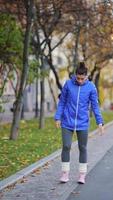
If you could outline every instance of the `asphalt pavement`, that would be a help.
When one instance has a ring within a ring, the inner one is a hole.
[[[54,155],[50,156],[48,160],[47,157],[31,166],[31,170],[29,172],[27,167],[25,168],[23,173],[20,179],[16,180],[15,175],[4,180],[0,182],[0,185],[2,189],[0,193],[0,199],[3,200],[51,200],[49,199],[56,200],[72,200],[76,199],[81,200],[88,200],[92,199],[99,200],[113,200],[113,166],[113,161],[112,157],[113,153],[113,123],[109,123],[105,129],[105,133],[101,137],[97,132],[97,130],[89,134],[88,149],[88,172],[85,185],[78,185],[77,181],[78,177],[78,151],[77,142],[73,143],[71,151],[71,162],[70,177],[70,181],[65,184],[60,184],[59,180],[61,173],[61,165],[60,156],[61,150],[54,152]],[[6,183],[8,184],[9,181],[9,185],[10,186],[6,187]],[[58,134],[57,131],[56,129],[56,134]],[[21,173],[21,171],[17,173]]]
[[[99,162],[88,175],[87,178],[86,184],[84,185],[80,185],[74,190],[71,193],[67,199],[68,200],[105,200],[113,200],[113,145],[112,147]]]

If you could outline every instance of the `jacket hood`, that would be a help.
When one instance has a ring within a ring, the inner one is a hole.
[[[80,85],[78,82],[76,78],[76,75],[72,75],[70,79],[71,79],[74,84],[79,85]],[[82,85],[86,84],[88,82],[88,78],[86,78],[86,80],[82,83],[84,84],[80,84]]]

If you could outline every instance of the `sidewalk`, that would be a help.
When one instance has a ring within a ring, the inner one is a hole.
[[[41,167],[34,172],[27,176],[12,187],[9,187],[9,188],[2,191],[0,195],[1,195],[1,200],[33,200],[51,200],[49,199],[56,200],[66,200],[69,196],[68,200],[72,200],[69,198],[75,199],[75,195],[74,198],[71,196],[69,197],[70,193],[72,195],[73,191],[75,191],[78,186],[77,182],[78,172],[78,152],[77,143],[75,142],[72,147],[71,154],[71,162],[70,181],[66,184],[60,184],[59,181],[61,167],[60,163],[60,153],[56,152],[57,157],[50,161],[45,165]],[[88,177],[96,165],[111,148],[113,145],[113,123],[110,123],[110,124],[106,126],[105,132],[103,136],[99,136],[95,131],[90,135],[88,145],[88,157],[89,163],[88,168],[88,172],[86,185],[82,186],[87,188],[87,185],[90,185],[90,180]],[[106,193],[109,192],[106,189]],[[104,200],[102,199],[97,199],[100,200]],[[112,200],[110,199],[106,198],[109,200]],[[94,180],[97,181],[99,180]]]
[[[12,122],[13,117],[13,113],[11,111],[7,111],[7,112],[0,113],[0,124],[4,123],[8,123]],[[32,112],[30,111],[28,112],[24,112],[24,117],[23,121],[24,119],[27,120],[35,118],[35,113],[33,110]],[[47,117],[53,116],[54,114],[54,112],[46,112],[45,115]]]
[[[113,200],[113,145],[112,147],[93,169],[88,175],[87,177],[87,181],[85,185],[84,186],[80,185],[70,194],[67,200],[96,200]]]

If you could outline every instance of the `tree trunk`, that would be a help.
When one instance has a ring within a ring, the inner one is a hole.
[[[53,88],[52,87],[51,81],[48,79],[49,86],[51,94],[53,98],[55,110],[57,107],[57,102],[55,97]]]
[[[38,78],[36,78],[36,97],[35,110],[35,118],[38,118]]]
[[[26,86],[26,82],[28,75],[28,61],[29,51],[30,35],[32,23],[33,11],[33,7],[34,5],[33,0],[29,0],[25,3],[27,3],[26,12],[27,17],[27,21],[25,35],[24,42],[23,59],[23,67],[21,81],[19,90],[18,95],[16,102],[16,106],[14,111],[13,120],[12,124],[11,129],[10,139],[16,140],[18,136],[19,132],[19,126],[21,115],[22,108],[23,102],[23,98],[24,90]]]
[[[61,92],[62,88],[62,84],[61,86],[58,75],[53,65],[52,60],[50,57],[49,59],[47,58],[50,68],[53,72],[55,76],[56,82],[57,85]]]
[[[80,34],[80,25],[78,25],[78,28],[76,32],[75,46],[74,53],[74,59],[73,59],[74,73],[75,73],[78,63],[78,47]]]
[[[49,51],[48,57],[47,55],[46,58],[51,70],[53,71],[56,81],[56,83],[60,91],[62,90],[62,85],[60,83],[58,75],[53,64],[52,58],[52,54],[51,41],[47,36],[48,35],[45,35],[47,39],[48,42],[47,43]]]
[[[97,89],[98,94],[99,96],[99,84],[100,74],[100,70],[99,69],[95,72],[95,76],[93,77],[93,81]]]
[[[40,130],[42,128],[44,128],[45,122],[45,113],[44,109],[45,101],[45,94],[44,81],[44,77],[42,77],[42,79],[40,83],[41,89],[41,94],[40,107],[40,115],[39,126]]]
[[[22,105],[21,115],[21,119],[24,119],[24,101]]]
[[[37,40],[37,45],[36,49],[37,53],[37,58],[45,56],[46,60],[47,60],[48,64],[49,64],[50,68],[54,74],[56,81],[56,83],[59,89],[62,90],[62,85],[60,83],[59,78],[54,66],[53,67],[52,57],[52,53],[51,42],[47,35],[45,35],[45,39],[46,38],[49,51],[49,55],[47,56],[44,55],[44,53],[42,49],[41,48],[41,44],[39,36],[38,27],[37,22],[35,22],[35,28]]]
[[[94,67],[94,68],[91,73],[89,77],[89,80],[94,82],[95,85],[97,89],[98,95],[99,97],[99,83],[100,73],[100,69],[98,69],[96,63]],[[90,108],[90,117],[94,116],[92,115],[92,111]]]
[[[89,79],[94,82],[95,85],[97,89],[99,95],[99,82],[100,74],[100,70],[97,66],[96,63],[94,67],[94,68],[91,73]]]

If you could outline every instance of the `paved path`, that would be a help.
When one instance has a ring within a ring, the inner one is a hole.
[[[13,122],[12,121],[13,117],[13,113],[9,111],[1,113],[0,114],[0,124],[7,123]],[[35,118],[35,112],[31,111],[33,112],[24,112],[24,119],[27,120]],[[53,118],[54,112],[46,112],[45,115],[47,117],[51,117],[52,116]]]
[[[112,147],[93,169],[88,175],[87,177],[87,181],[85,185],[80,185],[74,190],[72,192],[67,199],[68,200],[96,200],[113,200],[113,145]]]
[[[1,192],[1,200],[31,200],[51,200],[49,199],[56,200],[66,200],[72,191],[78,186],[77,182],[78,172],[78,151],[77,144],[75,143],[72,148],[71,153],[71,162],[70,181],[66,184],[60,184],[59,181],[60,172],[61,168],[60,163],[60,156],[59,156],[55,159],[49,162],[43,167],[42,167],[19,182],[13,187],[5,190]],[[88,157],[89,163],[88,167],[88,171],[89,173],[109,150],[113,145],[113,125],[109,126],[106,127],[105,132],[103,136],[99,136],[98,134],[92,134],[89,139],[88,146]],[[87,177],[87,182],[86,184],[90,183],[89,179]],[[109,200],[112,200],[110,199],[106,198]]]

